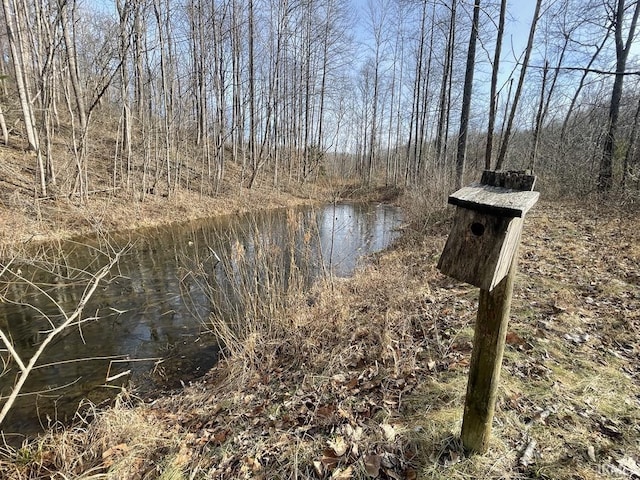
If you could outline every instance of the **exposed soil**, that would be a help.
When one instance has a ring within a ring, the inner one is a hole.
[[[0,463],[2,478],[75,478],[100,474],[105,478],[334,478],[442,479],[505,478],[591,479],[640,477],[640,218],[607,208],[541,203],[530,213],[526,221],[491,445],[487,455],[466,457],[458,441],[477,305],[477,289],[443,276],[435,267],[450,225],[440,221],[426,233],[408,230],[396,247],[377,256],[351,280],[329,280],[292,299],[286,313],[256,326],[255,333],[199,382],[149,404],[124,391],[115,407],[91,416],[92,421],[42,437],[19,451],[7,449]]]

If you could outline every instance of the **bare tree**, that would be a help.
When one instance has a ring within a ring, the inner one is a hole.
[[[522,91],[527,69],[534,44],[534,39],[541,8],[542,0],[536,0],[535,8],[530,28],[528,40],[523,61],[521,67],[519,78],[510,113],[504,133],[495,169],[498,170],[502,169],[505,160],[514,121],[519,101]]]
[[[461,113],[460,128],[456,161],[456,183],[457,189],[461,187],[464,173],[468,128],[474,72],[475,68],[476,42],[478,33],[478,29],[480,8],[480,0],[475,0],[474,5],[474,10],[472,23],[467,58],[464,85],[462,109]]]
[[[377,150],[378,130],[379,126],[378,111],[380,104],[380,88],[381,67],[385,47],[386,17],[385,13],[389,11],[389,6],[386,0],[369,0],[368,5],[368,20],[372,35],[373,41],[373,56],[371,64],[373,69],[372,88],[371,111],[367,150],[366,152],[367,166],[365,174],[365,181],[368,185],[372,179],[374,166],[377,158]]]
[[[608,123],[599,171],[597,184],[599,192],[606,194],[611,190],[613,181],[613,159],[616,142],[619,116],[622,93],[628,55],[634,40],[637,23],[640,12],[640,2],[638,1],[628,7],[634,9],[628,27],[626,39],[623,39],[625,24],[625,17],[626,9],[625,0],[617,0],[613,6],[609,5],[614,11],[614,29],[616,52],[616,70],[609,108]]]
[[[539,104],[536,116],[533,135],[532,146],[529,153],[529,160],[527,169],[534,170],[538,149],[540,135],[545,114],[545,93],[547,85],[547,79],[549,67],[548,61],[545,61],[545,65],[543,69],[543,73],[541,85],[541,90]]]
[[[446,154],[446,146],[448,127],[449,111],[448,106],[450,95],[450,82],[452,74],[453,64],[453,57],[455,45],[456,17],[457,0],[451,1],[449,25],[448,28],[447,44],[439,100],[439,113],[436,142],[436,159],[439,166],[444,167]]]
[[[15,77],[29,148],[35,152],[37,159],[37,168],[39,179],[40,192],[42,196],[47,196],[47,180],[34,113],[33,106],[33,97],[27,72],[25,71],[29,62],[27,58],[29,47],[24,37],[28,29],[26,25],[26,2],[22,0],[3,0],[3,10],[5,19],[7,36],[11,54]]]
[[[497,85],[499,73],[499,66],[502,47],[502,41],[504,32],[507,0],[501,0],[498,28],[496,39],[495,53],[493,59],[489,106],[489,115],[487,131],[487,136],[485,154],[485,170],[491,169],[492,160],[493,142],[497,105]]]

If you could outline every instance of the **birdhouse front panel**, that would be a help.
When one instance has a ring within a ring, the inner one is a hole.
[[[458,207],[454,219],[453,226],[437,267],[445,274],[483,289],[490,291],[507,275],[514,255],[518,245],[522,226],[522,218],[496,215],[472,209]]]

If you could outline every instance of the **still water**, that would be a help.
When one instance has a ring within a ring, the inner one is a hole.
[[[320,276],[350,276],[362,256],[385,248],[396,238],[402,215],[397,208],[387,205],[339,204],[312,209],[280,210],[230,216],[166,227],[142,230],[109,238],[85,238],[48,248],[45,257],[11,264],[11,270],[19,275],[6,274],[0,278],[0,293],[6,300],[0,304],[0,328],[6,332],[25,363],[49,332],[62,318],[61,309],[68,314],[74,311],[92,273],[108,262],[108,253],[125,249],[125,253],[118,264],[102,282],[83,310],[83,322],[60,335],[47,349],[29,379],[18,402],[2,425],[3,432],[31,433],[57,420],[66,421],[76,411],[81,400],[87,398],[96,403],[111,398],[123,382],[130,381],[143,392],[176,387],[203,373],[217,361],[219,343],[211,332],[211,318],[239,318],[256,312],[250,309],[266,296],[268,302],[295,284],[304,288]],[[7,351],[0,349],[3,367],[0,378],[0,408],[18,376],[16,364],[8,361]]]

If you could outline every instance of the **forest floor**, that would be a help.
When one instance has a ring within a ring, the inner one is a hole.
[[[540,202],[526,219],[490,450],[486,455],[465,456],[459,436],[479,290],[444,276],[435,268],[450,226],[447,215],[431,219],[427,230],[408,228],[394,247],[373,257],[351,279],[325,279],[309,291],[291,296],[288,308],[257,323],[226,357],[199,382],[149,403],[135,397],[135,392],[123,391],[112,408],[92,414],[92,420],[43,435],[17,450],[6,447],[0,457],[1,478],[222,479],[260,478],[403,479],[429,478],[438,479],[575,479],[640,478],[640,218],[605,206]]]

